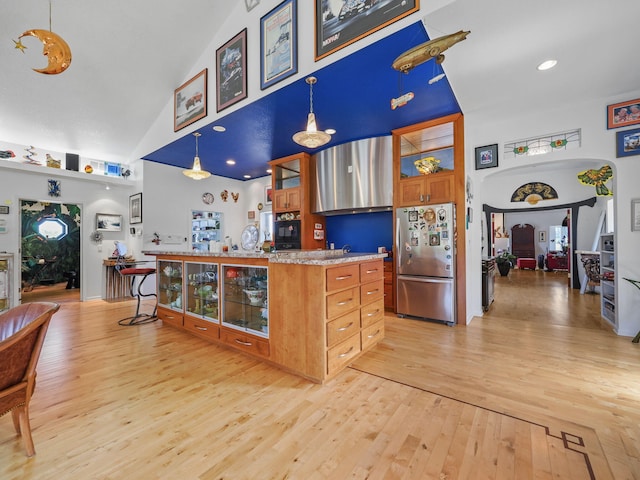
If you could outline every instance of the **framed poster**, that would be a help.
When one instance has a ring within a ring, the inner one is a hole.
[[[109,231],[118,232],[122,230],[122,215],[113,214],[109,214],[97,213],[96,216],[96,230],[101,231]]]
[[[131,195],[129,199],[129,224],[135,224],[142,223],[142,193],[136,193],[138,194]]]
[[[219,112],[247,97],[247,61],[246,57],[247,49],[247,29],[245,28],[216,51],[216,75],[217,79],[216,83],[217,97],[216,95],[217,111]]]
[[[631,199],[631,231],[640,231],[640,199]]]
[[[410,14],[419,10],[419,0],[353,0],[341,2],[329,2],[325,0],[315,0],[315,57],[316,61],[382,28]]]
[[[640,99],[634,99],[636,100],[627,101],[614,104],[607,106],[607,128],[609,129],[640,124]]]
[[[297,5],[296,0],[286,0],[261,18],[260,29],[261,36],[260,43],[260,55],[261,89],[263,90],[276,83],[292,75],[297,73]]]
[[[265,204],[267,205],[271,205],[272,203],[272,186],[266,186],[265,189]]]
[[[619,132],[616,132],[616,156],[621,157],[637,155],[640,155],[640,128],[633,129]]]
[[[207,70],[206,68],[175,90],[174,95],[174,131],[177,131],[207,115]]]
[[[494,144],[475,148],[475,166],[476,170],[480,169],[498,167],[498,144]]]

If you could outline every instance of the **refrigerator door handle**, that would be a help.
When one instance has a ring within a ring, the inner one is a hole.
[[[424,277],[412,276],[398,275],[398,279],[415,282],[426,283],[451,283],[453,279],[452,277],[446,277],[442,278],[436,277]]]
[[[402,265],[402,246],[400,243],[400,218],[396,218],[396,239],[395,243],[396,247],[396,255],[397,259],[396,266],[396,270],[398,270],[400,265]]]

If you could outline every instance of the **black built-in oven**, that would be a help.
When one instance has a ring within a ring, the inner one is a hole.
[[[282,250],[301,249],[301,220],[281,220],[279,221],[275,221],[274,238],[276,250]]]

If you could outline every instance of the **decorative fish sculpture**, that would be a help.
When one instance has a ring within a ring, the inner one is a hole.
[[[10,150],[5,150],[7,151],[0,151],[0,158],[6,159],[7,158],[11,158],[15,157],[15,153],[14,152]]]

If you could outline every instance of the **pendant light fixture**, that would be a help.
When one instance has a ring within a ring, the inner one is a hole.
[[[191,170],[184,170],[183,173],[186,176],[192,179],[197,180],[208,178],[211,174],[208,172],[201,169],[200,160],[198,153],[198,137],[202,135],[198,132],[193,133],[196,139],[196,153],[194,159],[193,166]]]
[[[306,130],[294,134],[292,138],[298,144],[308,148],[316,148],[326,144],[331,140],[331,136],[325,132],[317,130],[315,115],[313,112],[313,86],[317,81],[316,77],[311,76],[306,78],[306,82],[310,87],[310,111],[308,115]]]

